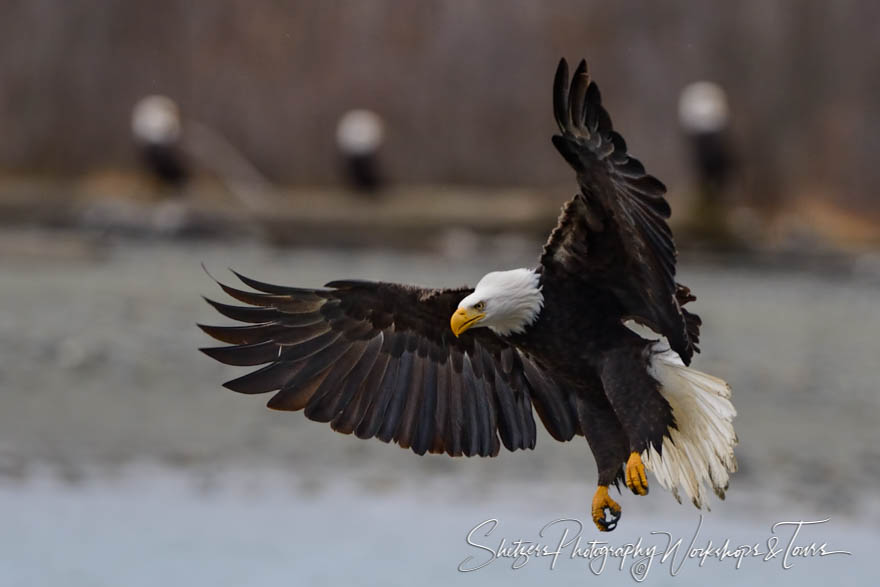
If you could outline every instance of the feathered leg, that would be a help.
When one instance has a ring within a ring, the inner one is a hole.
[[[592,501],[591,516],[599,531],[612,531],[616,526],[621,514],[621,506],[610,497],[608,491],[610,484],[616,485],[621,477],[621,466],[628,453],[628,445],[627,438],[610,404],[601,393],[587,395],[578,395],[576,401],[578,416],[581,428],[591,447],[598,469],[598,487]],[[606,520],[606,513],[611,517]]]
[[[670,429],[676,426],[670,405],[660,393],[660,384],[648,372],[648,356],[643,346],[630,346],[605,352],[600,362],[600,375],[605,394],[622,426],[628,440],[628,457],[625,473],[626,485],[637,495],[647,495],[648,489],[645,468],[640,455],[650,446],[661,449],[664,436],[669,434]]]

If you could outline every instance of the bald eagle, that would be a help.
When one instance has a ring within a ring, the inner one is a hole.
[[[179,108],[175,102],[166,96],[150,95],[138,101],[133,108],[131,122],[133,136],[139,147],[144,164],[166,186],[181,189],[189,179],[189,171],[181,147],[182,126]]]
[[[736,471],[734,415],[726,382],[688,367],[697,348],[701,319],[683,307],[696,298],[675,279],[676,250],[667,220],[670,214],[663,185],[630,155],[602,105],[599,91],[582,60],[571,79],[564,58],[558,67],[553,88],[554,115],[560,131],[552,142],[576,172],[580,191],[566,203],[535,268],[488,272],[474,288],[430,289],[401,284],[348,280],[332,281],[322,289],[277,286],[234,274],[254,292],[219,285],[244,306],[207,301],[221,314],[246,326],[200,326],[208,335],[229,345],[201,350],[226,365],[263,367],[224,384],[231,390],[246,394],[273,393],[268,408],[301,411],[311,420],[327,422],[338,432],[395,443],[419,453],[445,453],[452,456],[495,456],[503,445],[507,450],[533,449],[536,439],[535,411],[551,436],[561,442],[584,435],[598,464],[598,483],[590,513],[600,532],[615,529],[622,507],[609,496],[609,487],[623,482],[636,495],[648,494],[647,470],[680,501],[680,488],[699,509],[705,502],[705,485],[723,499],[730,472]]]

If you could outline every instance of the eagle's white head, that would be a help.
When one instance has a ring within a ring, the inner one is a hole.
[[[175,102],[166,96],[152,95],[143,98],[136,103],[133,109],[131,122],[133,134],[136,140],[147,144],[162,145],[170,145],[176,142],[181,134],[181,124],[179,108]]]
[[[450,322],[453,333],[458,336],[467,329],[474,327],[488,327],[495,333],[503,336],[522,332],[537,319],[543,305],[543,295],[539,284],[540,276],[530,269],[515,269],[507,271],[499,271],[488,273],[481,279],[472,293],[462,299]]]

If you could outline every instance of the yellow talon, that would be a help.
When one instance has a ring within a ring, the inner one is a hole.
[[[593,497],[591,510],[592,518],[599,531],[606,532],[614,530],[621,515],[621,507],[614,500],[610,498],[607,485],[599,485]],[[605,516],[605,509],[608,508],[611,519],[606,521]]]
[[[645,468],[642,462],[640,455],[636,452],[632,452],[626,464],[625,473],[625,480],[626,484],[634,494],[645,496],[648,492],[648,485]]]

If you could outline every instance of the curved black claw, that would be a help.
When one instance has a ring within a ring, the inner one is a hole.
[[[611,518],[606,521],[605,517],[597,519],[595,521],[597,525],[601,526],[601,530],[608,532],[613,531],[616,527],[621,516],[621,510],[616,511],[609,506],[605,506],[602,512]]]
[[[616,527],[621,515],[621,506],[611,498],[608,493],[608,485],[599,485],[593,498],[591,506],[591,516],[595,524],[599,531],[606,532],[614,530]],[[606,520],[606,515],[611,518]]]

